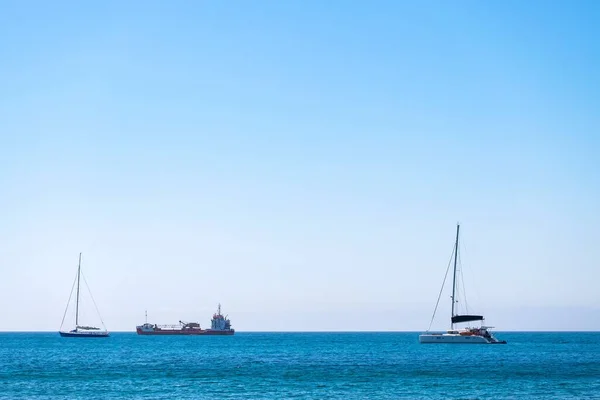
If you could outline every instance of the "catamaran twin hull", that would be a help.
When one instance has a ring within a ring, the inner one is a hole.
[[[423,344],[433,343],[440,344],[438,343],[461,344],[506,344],[506,341],[499,341],[493,337],[489,338],[474,335],[470,336],[465,336],[458,334],[423,334],[419,336],[419,342]]]

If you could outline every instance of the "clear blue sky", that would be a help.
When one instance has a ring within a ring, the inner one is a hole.
[[[205,326],[219,301],[238,330],[418,330],[427,328],[451,250],[457,220],[463,225],[465,276],[471,307],[499,329],[600,329],[600,2],[592,1],[403,2],[301,1],[220,2],[182,1],[78,2],[0,1],[0,330],[55,330],[60,323],[80,251],[84,253],[84,270],[109,330],[132,330],[147,309],[154,323],[198,320]],[[445,295],[438,328],[446,328],[449,302]]]

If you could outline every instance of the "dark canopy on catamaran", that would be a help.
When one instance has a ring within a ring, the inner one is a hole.
[[[484,317],[480,315],[457,315],[452,317],[452,324],[456,323],[485,320],[484,319]]]

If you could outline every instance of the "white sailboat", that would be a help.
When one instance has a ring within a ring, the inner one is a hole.
[[[491,327],[483,325],[484,317],[481,315],[475,315],[467,314],[459,315],[455,313],[457,281],[456,279],[457,269],[457,263],[459,244],[459,235],[460,225],[457,224],[456,237],[454,252],[453,285],[452,289],[451,330],[440,333],[432,333],[429,330],[419,336],[419,342],[426,344],[434,343],[463,344],[506,344],[506,341],[499,341],[490,331]],[[478,327],[468,327],[460,329],[454,329],[454,325],[460,323],[472,322],[474,321],[481,321],[482,325]],[[432,319],[432,323],[435,316],[440,297],[438,297],[438,301]]]
[[[59,331],[60,337],[108,337],[109,333],[106,328],[103,322],[95,302],[92,297],[93,302],[103,327],[102,329],[92,326],[79,325],[79,323],[80,284],[82,275],[81,272],[81,252],[79,255],[79,262],[76,280],[73,284],[72,288]],[[75,284],[75,282],[77,287],[76,296],[76,305],[75,328],[69,331],[63,331],[62,329],[68,309]],[[84,276],[84,281],[91,297],[91,293]]]

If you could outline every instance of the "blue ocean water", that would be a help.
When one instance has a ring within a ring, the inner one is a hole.
[[[294,398],[317,399],[396,399],[403,398],[426,399],[567,399],[600,398],[600,348],[599,333],[499,333],[497,337],[508,340],[508,345],[419,345],[416,333],[241,333],[228,337],[184,337],[138,336],[134,333],[114,333],[107,339],[60,338],[58,333],[0,333],[0,399],[212,399],[216,398],[277,399]]]

